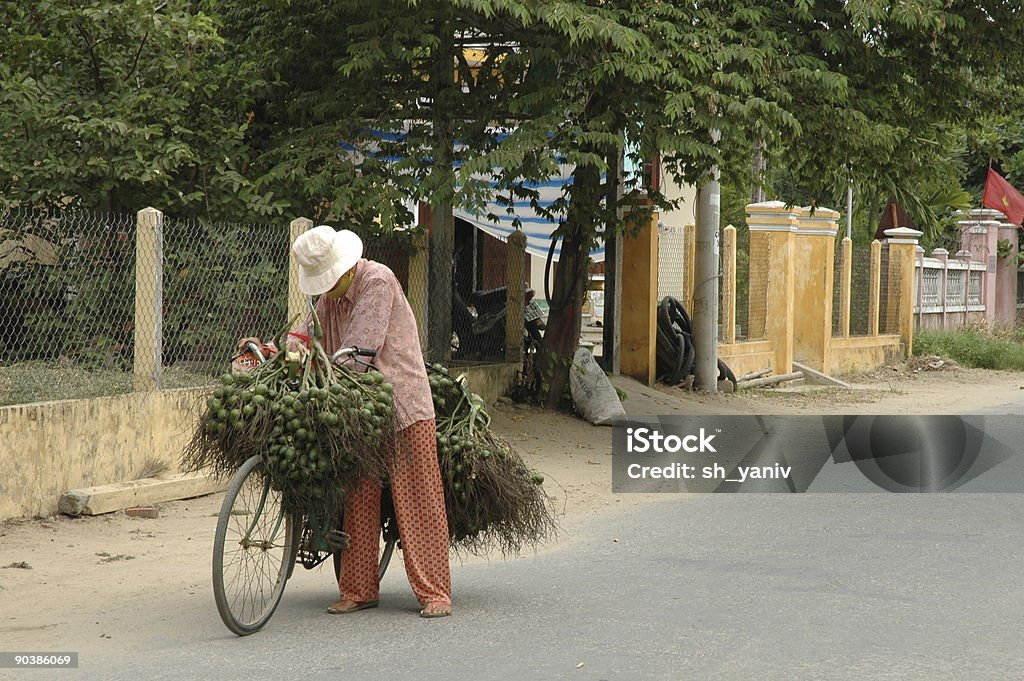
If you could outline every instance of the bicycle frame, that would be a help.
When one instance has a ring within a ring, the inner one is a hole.
[[[247,548],[251,546],[256,545],[265,550],[272,548],[276,545],[276,540],[284,522],[286,514],[283,508],[280,511],[276,520],[268,541],[252,543],[249,538],[256,528],[262,515],[271,486],[269,479],[265,479],[260,498],[253,516],[253,520],[247,529],[242,541],[243,546]]]

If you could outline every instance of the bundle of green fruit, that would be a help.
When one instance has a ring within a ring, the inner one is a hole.
[[[319,322],[314,318],[308,347],[299,352],[279,352],[247,373],[231,373],[221,376],[221,385],[208,397],[206,409],[182,460],[185,470],[209,468],[220,474],[231,474],[252,455],[261,454],[273,488],[281,491],[286,509],[298,513],[322,513],[324,509],[341,507],[345,495],[362,476],[384,481],[386,474],[384,455],[389,438],[395,437],[392,387],[378,371],[360,372],[332,364],[319,342]],[[283,348],[284,332],[277,338],[277,347]]]
[[[445,493],[450,537],[453,547],[481,554],[498,547],[505,555],[517,553],[525,546],[534,547],[552,535],[556,529],[551,500],[540,485],[545,480],[528,466],[509,444],[489,430],[490,419],[481,397],[468,389],[464,377],[453,378],[442,364],[432,364],[428,372],[436,414],[438,456]]]

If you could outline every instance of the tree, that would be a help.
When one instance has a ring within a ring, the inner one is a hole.
[[[1020,85],[1024,76],[1024,19],[1015,4],[1003,1],[859,0],[815,2],[812,13],[792,27],[791,36],[800,52],[816,54],[846,81],[848,96],[838,102],[802,101],[793,111],[804,134],[781,143],[775,163],[784,163],[791,193],[783,198],[796,201],[832,200],[854,184],[859,204],[866,207],[866,232],[873,236],[883,206],[893,195],[931,238],[937,237],[944,224],[943,213],[966,206],[968,197],[959,184],[964,172],[964,134],[975,134],[994,113],[1020,110]]]
[[[724,2],[571,2],[541,3],[509,2],[465,3],[485,10],[485,30],[493,32],[510,22],[526,31],[519,45],[533,69],[547,75],[511,101],[510,109],[525,112],[506,148],[521,140],[542,141],[547,151],[574,164],[573,181],[565,188],[564,221],[556,232],[563,238],[550,315],[539,362],[545,402],[552,407],[560,401],[580,331],[580,312],[587,280],[588,254],[596,239],[627,228],[603,199],[611,193],[600,182],[609,160],[627,148],[636,168],[660,153],[667,168],[681,180],[697,184],[706,178],[712,166],[736,155],[757,136],[798,132],[787,107],[796,95],[814,89],[825,99],[840,96],[840,79],[822,69],[816,57],[791,53],[780,27],[805,13],[784,3]],[[627,179],[627,200],[646,199],[655,208],[669,205],[657,187],[645,187],[638,173]],[[480,170],[489,160],[485,154],[471,170]]]
[[[223,218],[279,213],[284,204],[260,190],[259,183],[247,175],[247,113],[254,72],[221,38],[215,18],[193,10],[188,2],[155,3],[147,0],[81,0],[74,2],[3,2],[0,46],[0,203],[62,209],[74,206],[102,210],[136,210],[150,204],[176,215],[203,215]]]
[[[552,406],[560,400],[578,338],[589,251],[596,239],[624,228],[604,199],[610,192],[601,179],[610,159],[626,148],[638,163],[661,153],[668,170],[684,182],[700,183],[715,164],[730,178],[750,182],[753,144],[783,150],[793,186],[806,188],[810,198],[832,195],[852,181],[876,192],[913,188],[924,211],[931,201],[919,190],[943,156],[945,125],[969,119],[978,108],[996,106],[1002,86],[1020,82],[1019,39],[1009,48],[1004,35],[1018,36],[1022,20],[1009,2],[914,0],[731,1],[559,0],[350,1],[275,0],[256,6],[210,1],[226,18],[228,36],[259,62],[269,86],[255,109],[254,139],[260,174],[316,217],[359,225],[378,213],[394,223],[410,217],[404,207],[410,199],[479,208],[494,182],[504,203],[523,202],[560,221],[561,256],[541,361],[545,401]],[[546,210],[537,205],[528,181],[552,175],[561,158],[576,168],[562,200]],[[655,187],[644,187],[636,176],[626,179],[631,197],[645,196],[655,207],[667,204]],[[458,57],[466,44],[480,47],[488,58],[476,71]]]
[[[412,221],[408,206],[423,199],[434,207],[431,235],[429,353],[432,359],[445,359],[450,351],[451,257],[454,230],[450,206],[481,208],[491,185],[486,178],[456,177],[456,168],[498,144],[493,122],[504,120],[505,93],[520,80],[512,74],[519,62],[512,47],[473,30],[455,3],[389,0],[373,3],[338,0],[328,3],[297,0],[248,5],[228,2],[209,2],[210,9],[225,16],[228,36],[257,63],[268,84],[256,108],[254,135],[259,170],[270,178],[278,194],[291,197],[295,211],[365,233],[377,215],[384,230]],[[467,42],[486,48],[487,55],[482,66],[473,69],[461,52]]]
[[[455,2],[324,3],[297,0],[254,8],[233,5],[227,24],[261,61],[271,88],[257,111],[255,134],[263,142],[262,171],[324,218],[365,224],[373,211],[399,218],[410,198],[479,209],[494,182],[504,203],[527,202],[539,213],[558,219],[563,242],[541,362],[544,398],[552,407],[560,400],[580,330],[580,311],[587,279],[588,253],[597,239],[624,227],[604,198],[609,192],[601,179],[610,158],[629,148],[636,166],[660,152],[672,170],[687,181],[700,181],[712,166],[741,147],[753,134],[796,128],[787,106],[797,93],[814,88],[827,98],[839,92],[840,79],[823,71],[815,57],[792,54],[780,26],[807,13],[783,3],[709,2],[696,5],[668,2],[563,0],[541,3],[524,0],[462,0]],[[528,182],[554,175],[562,158],[576,168],[560,202],[541,210]],[[488,59],[476,74],[458,59],[458,79],[448,79],[454,46],[468,43],[482,48]],[[636,176],[626,179],[632,197],[643,195],[654,205],[666,205],[657,187],[643,187]],[[722,144],[712,144],[712,129],[722,133]],[[341,139],[356,153],[338,153]]]

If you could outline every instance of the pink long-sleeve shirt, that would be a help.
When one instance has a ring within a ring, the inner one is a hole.
[[[321,343],[328,355],[340,348],[355,346],[374,350],[378,353],[371,361],[392,385],[398,429],[403,429],[419,421],[434,419],[435,415],[415,318],[398,279],[386,265],[362,258],[357,265],[355,277],[346,293],[339,298],[320,297],[315,307],[323,329]]]

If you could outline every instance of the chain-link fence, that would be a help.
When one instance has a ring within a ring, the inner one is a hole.
[[[470,365],[504,363],[510,356],[507,337],[510,310],[515,309],[513,323],[520,319],[534,324],[536,338],[530,342],[539,342],[541,332],[537,323],[541,313],[536,305],[530,309],[524,296],[529,285],[528,259],[523,246],[517,246],[483,232],[468,222],[456,218],[456,227],[453,258],[453,273],[451,311],[452,332],[451,361],[452,365]],[[519,293],[508,294],[510,277],[519,280]],[[526,337],[520,332],[518,344],[524,344]],[[518,348],[511,348],[513,356]]]
[[[869,245],[854,244],[851,249],[850,307],[849,328],[849,335],[854,336],[868,335],[869,331],[870,287],[870,274],[871,258]],[[837,247],[835,256],[833,296],[833,334],[837,337],[842,335],[841,317],[842,311],[842,249]]]
[[[173,388],[207,385],[228,367],[239,338],[253,336],[270,340],[288,321],[291,228],[285,223],[265,224],[216,223],[176,218],[148,209],[135,216],[66,212],[53,214],[14,209],[0,215],[0,405],[123,394],[139,388]],[[459,363],[505,362],[506,312],[504,283],[510,256],[506,242],[495,243],[474,252],[474,289],[453,302],[452,362]],[[426,241],[409,231],[386,235],[364,234],[364,257],[386,264],[397,276],[421,325],[428,313]],[[461,271],[456,261],[454,293],[458,294]]]
[[[903,297],[912,295],[912,291],[903,291],[901,286],[903,261],[892,252],[889,244],[883,243],[881,250],[878,329],[880,334],[899,334],[899,311],[903,302]]]
[[[12,209],[0,216],[0,404],[113,395],[133,390],[140,355],[150,357],[155,368],[159,352],[159,387],[180,387],[206,384],[227,367],[238,338],[245,335],[269,336],[285,322],[288,286],[288,229],[275,225],[202,223],[192,220],[161,219],[154,210],[148,218],[129,214],[45,213]]]
[[[737,310],[736,314],[737,332],[737,339],[752,341],[765,339],[766,333],[770,261],[770,242],[766,239],[752,239],[749,231],[745,230],[738,235],[737,266]]]
[[[10,209],[0,214],[0,405],[72,396],[115,393],[130,391],[134,329],[135,216],[107,214],[49,213]]]
[[[162,294],[162,360],[167,381],[176,386],[204,383],[227,368],[239,338],[250,336],[270,339],[288,322],[289,231],[286,224],[264,224],[212,223],[167,217],[163,225]],[[140,269],[140,274],[158,285],[158,269],[154,266]],[[139,258],[144,264],[148,254],[140,251]],[[151,282],[142,279],[140,289]]]
[[[692,281],[693,262],[687,256],[687,227],[658,223],[658,301],[668,296],[678,299],[684,306],[689,304],[686,299],[688,292],[687,278]],[[692,234],[694,228],[688,227]]]
[[[862,336],[871,334],[870,318],[872,314],[871,295],[871,279],[872,271],[870,244],[853,244],[851,250],[850,308],[849,329],[850,336]],[[879,292],[879,307],[885,306],[886,311],[879,310],[879,319],[878,332],[889,333],[886,328],[896,329],[896,306],[887,301],[888,282],[890,277],[887,250],[883,247],[878,265],[880,281]],[[834,267],[833,302],[833,334],[837,337],[842,336],[842,247],[836,249]],[[891,313],[892,320],[885,316]]]
[[[134,218],[121,215],[49,214],[15,211],[5,211],[0,218],[0,363],[6,366],[15,363],[67,357],[88,366],[118,367],[123,365],[125,350],[131,346],[132,298],[122,305],[113,305],[111,299],[132,285],[134,262]]]

